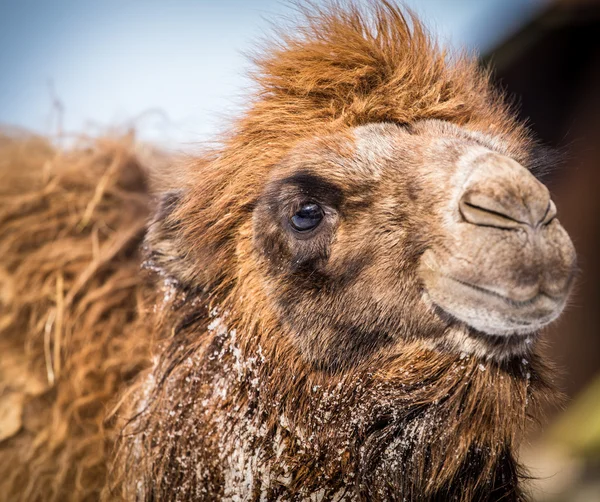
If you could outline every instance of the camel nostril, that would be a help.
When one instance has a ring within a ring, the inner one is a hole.
[[[555,205],[553,201],[551,200],[550,200],[545,214],[543,218],[542,219],[541,224],[545,225],[549,223],[555,218],[557,214],[557,210]]]
[[[549,190],[542,184],[523,166],[509,157],[490,152],[481,155],[465,164],[466,178],[459,181],[464,191],[460,197],[458,208],[464,220],[475,225],[496,227],[502,229],[513,229],[526,226],[536,228],[551,221],[556,213],[556,209],[550,198]]]
[[[479,192],[471,191],[467,191],[462,197],[459,203],[459,209],[464,220],[470,223],[481,226],[489,226],[504,229],[513,229],[530,224],[530,217],[526,207],[514,201],[500,201],[495,198]]]

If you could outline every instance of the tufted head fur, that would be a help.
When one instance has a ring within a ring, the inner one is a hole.
[[[136,484],[123,486],[145,499],[245,496],[290,499],[315,497],[375,500],[522,499],[513,448],[528,416],[546,391],[543,359],[537,353],[537,332],[562,311],[572,280],[575,254],[546,190],[527,169],[537,164],[532,143],[473,61],[461,57],[451,60],[429,40],[419,22],[385,1],[375,1],[365,11],[351,2],[305,12],[306,23],[256,58],[258,91],[247,111],[223,139],[222,146],[189,165],[179,188],[165,195],[147,234],[148,266],[167,279],[170,292],[156,324],[162,333],[154,368],[140,383],[121,453],[134,458]]]

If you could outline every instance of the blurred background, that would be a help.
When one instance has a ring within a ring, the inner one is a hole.
[[[242,106],[252,84],[246,76],[249,65],[244,55],[270,30],[272,20],[294,18],[294,12],[285,2],[273,0],[102,0],[0,0],[0,123],[4,127],[25,129],[54,136],[102,133],[111,128],[135,128],[139,137],[172,152],[192,152],[199,142],[211,139]],[[416,11],[444,46],[475,53],[485,65],[492,64],[496,83],[513,97],[519,111],[545,145],[559,148],[565,161],[545,177],[558,207],[560,220],[569,232],[578,250],[581,273],[571,305],[560,321],[548,333],[550,357],[559,364],[555,380],[568,396],[564,409],[550,411],[550,426],[532,431],[521,456],[532,467],[534,500],[543,501],[600,501],[600,0],[412,0],[403,2]]]

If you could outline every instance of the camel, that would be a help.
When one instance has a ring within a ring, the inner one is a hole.
[[[286,33],[255,57],[257,90],[247,109],[218,141],[196,158],[162,169],[167,176],[156,176],[142,161],[131,138],[94,140],[71,152],[58,152],[43,139],[4,137],[0,143],[3,204],[0,215],[3,362],[2,366],[4,431],[0,439],[0,498],[7,500],[370,500],[527,501],[516,450],[525,428],[555,396],[551,366],[541,350],[543,328],[557,318],[565,307],[576,271],[576,254],[548,191],[535,174],[553,159],[543,154],[525,126],[516,121],[502,94],[492,89],[487,73],[466,55],[451,58],[433,42],[417,19],[389,2],[378,0],[363,8],[352,2],[303,9],[304,20],[293,34]]]

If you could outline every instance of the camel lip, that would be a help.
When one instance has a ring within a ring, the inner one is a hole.
[[[545,299],[548,299],[558,304],[564,301],[567,295],[552,295],[544,291],[540,291],[529,298],[524,300],[517,300],[479,285],[458,279],[449,275],[444,275],[444,277],[463,286],[467,287],[478,292],[501,300],[510,306],[518,308],[531,306]]]
[[[565,306],[567,294],[559,296],[551,295],[545,292],[539,292],[531,297],[524,300],[516,300],[481,286],[461,280],[446,274],[439,274],[447,283],[455,285],[454,298],[464,297],[464,301],[449,303],[437,301],[434,294],[425,285],[425,291],[430,303],[440,317],[464,324],[473,333],[491,338],[512,339],[521,340],[537,333],[544,327],[556,319]]]
[[[509,320],[515,325],[505,333],[500,334],[487,331],[479,327],[474,326],[468,321],[463,319],[459,316],[449,311],[439,304],[431,301],[434,310],[438,316],[447,322],[458,323],[466,327],[468,334],[480,338],[503,340],[503,344],[511,339],[518,340],[525,340],[540,333],[540,326],[530,323],[524,322],[523,320],[511,318]],[[544,325],[550,323],[553,318],[548,318],[547,322],[541,321]]]

